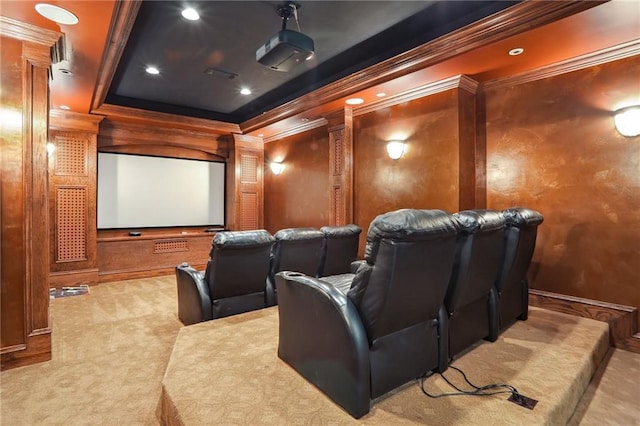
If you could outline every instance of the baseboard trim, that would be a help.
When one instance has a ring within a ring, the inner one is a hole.
[[[171,267],[167,268],[163,268],[139,270],[123,270],[103,272],[99,272],[98,277],[99,284],[100,283],[119,281],[160,276],[175,274],[175,267]],[[191,266],[200,271],[204,270],[206,267],[206,263],[202,264],[193,264]]]
[[[529,289],[529,304],[532,306],[596,320],[606,322],[610,325],[610,344],[615,347],[640,354],[640,334],[637,327],[637,308],[578,297],[531,289]]]
[[[98,268],[93,269],[89,269],[74,271],[52,272],[50,275],[49,287],[53,288],[63,286],[86,284],[91,285],[98,283]]]

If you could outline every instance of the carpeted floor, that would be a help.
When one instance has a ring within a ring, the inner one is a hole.
[[[51,300],[51,313],[54,327],[53,338],[53,361],[2,372],[0,376],[0,425],[157,425],[156,411],[161,394],[161,383],[181,326],[176,317],[175,280],[173,276],[104,284],[92,287],[90,295]],[[295,424],[331,424],[356,423],[338,409],[342,417],[332,420],[317,414],[317,406],[329,406],[328,411],[335,412],[336,408],[309,386],[301,395],[282,383],[276,383],[277,394],[258,394],[239,391],[272,379],[266,370],[251,374],[253,382],[237,383],[236,391],[222,397],[218,408],[226,410],[226,417],[206,417],[204,424],[243,424],[250,423]],[[639,424],[640,410],[637,398],[640,355],[614,350],[607,360],[607,368],[597,374],[571,421],[571,425],[614,424],[618,425]],[[545,341],[553,346],[556,342],[559,317],[553,317],[543,322],[546,332],[535,332],[528,344],[504,335],[505,344],[509,345],[512,355],[499,361],[511,372],[503,379],[514,384],[524,394],[541,399],[539,405],[532,413],[543,409],[544,394],[539,395],[547,375],[562,374],[560,365],[549,365],[546,373],[530,383],[520,383],[515,358],[523,354],[528,356],[535,352],[536,341]],[[409,419],[411,409],[407,409],[401,394],[408,389],[422,405],[427,401],[412,384],[377,401],[371,414],[360,420],[364,424],[389,424],[388,419]],[[235,395],[236,400],[249,406],[260,400],[267,406],[285,405],[293,401],[308,405],[298,417],[286,419],[266,416],[264,411],[236,413],[223,407],[224,399]],[[424,424],[483,424],[480,418],[462,416],[458,408],[472,402],[446,401],[446,411],[454,410],[456,418],[449,422],[433,421],[437,408],[426,407],[413,422]],[[237,379],[212,365],[198,378],[203,382],[232,384]],[[476,370],[465,364],[466,356],[456,362],[477,382],[485,383],[490,364],[482,365]],[[220,343],[211,342],[218,354],[240,350],[233,358],[236,363],[255,350],[254,346],[222,349]],[[247,321],[247,317],[231,317],[224,321],[230,324]],[[498,416],[492,419],[491,424],[508,424],[503,417]],[[501,400],[509,409],[526,410]],[[213,357],[206,355],[203,361],[215,365]],[[534,322],[527,321],[520,326],[532,327]],[[193,400],[194,411],[202,398]],[[197,325],[187,329],[196,330],[207,326]],[[578,342],[584,336],[570,336]],[[300,381],[298,385],[305,389],[306,382]],[[490,346],[482,344],[475,351]],[[215,386],[208,392],[217,393]],[[383,411],[387,416],[376,416]]]

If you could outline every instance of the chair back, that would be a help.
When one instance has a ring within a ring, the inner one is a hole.
[[[210,254],[210,259],[205,270],[205,281],[209,287],[209,293],[212,300],[222,299],[265,291],[270,262],[270,255],[274,239],[266,230],[253,230],[251,231],[229,231],[217,233],[213,239]]]
[[[320,230],[313,228],[287,228],[279,231],[274,235],[275,239],[275,244],[273,248],[270,276],[272,280],[276,273],[282,271],[289,271],[300,272],[315,277],[317,273],[322,253],[322,245],[323,235]]]
[[[438,366],[439,358],[439,318],[444,311],[443,304],[453,263],[458,225],[451,215],[441,210],[424,210],[404,209],[377,216],[370,225],[365,253],[366,264],[359,268],[347,296],[358,310],[369,341],[371,353],[371,377],[372,397],[376,397]]]
[[[452,273],[444,303],[449,315],[449,327],[450,357],[454,356],[477,341],[490,336],[492,328],[496,326],[497,317],[495,296],[492,289],[501,264],[504,242],[504,231],[505,221],[501,212],[487,209],[465,210],[453,215],[460,225],[460,231],[457,238],[455,259]]]
[[[505,219],[504,246],[501,267],[495,285],[500,301],[500,327],[503,328],[516,317],[526,319],[528,307],[528,293],[527,272],[534,253],[537,235],[537,228],[543,221],[543,216],[537,211],[521,207],[514,207],[502,211]]]
[[[323,234],[322,257],[318,274],[319,277],[351,273],[351,263],[357,259],[359,239],[362,229],[353,224],[342,226],[323,226],[320,230]]]

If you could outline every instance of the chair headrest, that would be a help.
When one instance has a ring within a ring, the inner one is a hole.
[[[379,215],[372,221],[367,234],[367,242],[365,252],[365,258],[369,263],[373,263],[381,239],[386,238],[404,241],[419,240],[426,240],[444,236],[457,234],[459,226],[456,220],[447,212],[440,210],[401,209]]]
[[[320,230],[324,235],[326,237],[344,237],[357,236],[361,233],[362,229],[358,226],[354,224],[349,224],[342,226],[323,226]]]
[[[324,237],[321,231],[315,228],[286,228],[278,231],[274,236],[277,241],[292,241],[297,240],[320,239]]]
[[[503,210],[503,214],[507,225],[521,227],[536,226],[543,222],[543,218],[542,214],[534,210],[526,208],[520,207],[514,207]]]
[[[461,231],[470,234],[478,232],[495,230],[504,228],[505,224],[505,219],[501,211],[485,209],[475,209],[473,210],[466,210],[456,213],[453,215],[459,223]]]
[[[275,240],[271,234],[265,230],[253,230],[249,231],[228,231],[216,233],[213,239],[213,246],[218,248],[239,247],[258,247],[272,245]]]

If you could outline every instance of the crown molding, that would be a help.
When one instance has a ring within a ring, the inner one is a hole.
[[[636,39],[628,42],[559,62],[516,75],[489,81],[482,84],[483,90],[488,90],[518,85],[559,75],[634,56],[640,55],[640,39]]]
[[[99,130],[99,123],[105,118],[102,116],[69,111],[55,110],[50,110],[49,115],[49,128],[55,130],[62,130],[85,131],[97,134]]]
[[[285,131],[272,135],[264,139],[264,143],[266,143],[292,136],[301,133],[320,127],[326,126],[329,122],[324,118],[320,118],[315,120],[307,122],[303,124],[290,128]]]
[[[0,33],[1,35],[20,40],[48,46],[52,46],[56,44],[63,34],[59,32],[39,27],[4,16],[0,16]]]
[[[353,108],[354,117],[396,105],[449,90],[458,88],[466,90],[471,93],[475,93],[478,87],[479,83],[465,75],[458,75],[421,86],[415,88],[367,105]]]

